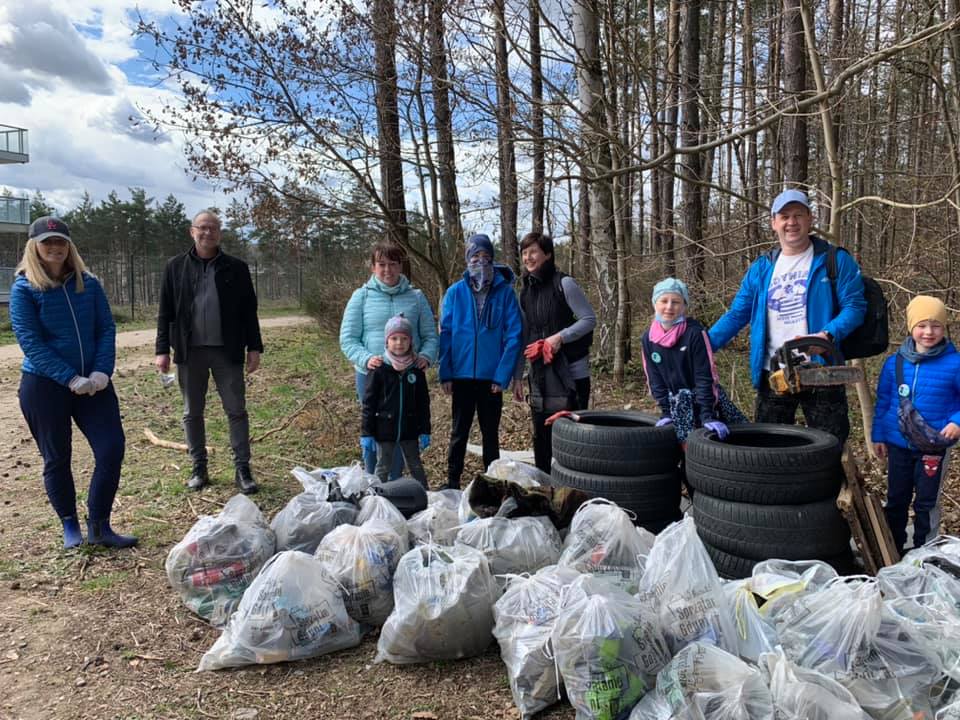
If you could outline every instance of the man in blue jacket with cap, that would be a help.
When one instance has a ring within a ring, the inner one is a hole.
[[[751,380],[757,391],[755,418],[757,422],[793,424],[798,406],[802,408],[807,426],[830,432],[843,444],[849,435],[848,408],[845,385],[810,389],[795,394],[778,395],[769,388],[768,377],[774,362],[773,353],[788,340],[805,335],[819,335],[837,344],[863,322],[866,306],[860,268],[848,252],[836,253],[837,276],[834,290],[827,270],[829,243],[810,233],[813,219],[807,194],[791,188],[779,194],[772,204],[771,226],[779,244],[751,264],[729,309],[708,331],[712,348],[719,351],[749,323]]]
[[[514,274],[508,267],[494,263],[494,249],[488,235],[479,234],[471,237],[466,245],[465,259],[467,266],[462,278],[451,286],[444,297],[440,318],[439,377],[444,393],[452,395],[452,425],[448,456],[448,487],[459,488],[469,433],[476,413],[481,430],[484,468],[499,457],[499,425],[502,411],[503,393],[509,386],[521,349],[522,321],[519,305],[513,287]]]

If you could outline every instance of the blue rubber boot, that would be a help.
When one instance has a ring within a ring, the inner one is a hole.
[[[108,520],[100,521],[88,521],[87,525],[88,529],[88,543],[92,545],[99,545],[116,548],[127,548],[135,546],[138,541],[138,537],[117,534],[111,528]]]
[[[79,522],[77,516],[70,516],[66,517],[62,517],[61,521],[63,525],[64,539],[64,549],[70,549],[75,548],[83,544],[84,540]]]

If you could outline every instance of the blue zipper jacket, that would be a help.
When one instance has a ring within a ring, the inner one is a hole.
[[[846,251],[837,252],[836,296],[839,308],[835,307],[833,293],[827,271],[826,261],[829,244],[819,237],[811,236],[814,252],[807,284],[807,317],[808,333],[813,334],[825,331],[831,334],[837,343],[862,324],[866,309],[866,303],[860,269],[855,259]],[[759,387],[761,376],[767,365],[767,292],[780,251],[779,245],[772,252],[764,253],[750,265],[732,302],[729,310],[714,323],[708,333],[712,349],[716,352],[722,348],[746,326],[750,325],[750,356],[751,378],[754,387]]]
[[[22,371],[49,378],[65,386],[77,375],[86,377],[96,370],[112,377],[115,364],[115,325],[105,293],[96,277],[84,273],[84,292],[77,293],[75,276],[71,274],[61,286],[45,290],[34,288],[23,274],[18,275],[11,288],[10,315],[13,330],[24,355]]]
[[[449,288],[443,300],[440,325],[439,379],[441,383],[459,379],[476,380],[488,380],[507,390],[521,351],[522,322],[519,304],[513,289],[514,274],[507,266],[495,265],[494,277],[483,306],[482,314],[478,314],[474,294],[469,284],[469,273],[465,271],[462,278]]]
[[[932,428],[938,431],[952,421],[960,426],[960,356],[953,344],[947,341],[947,347],[941,355],[914,363],[905,357],[903,367],[904,383],[911,387],[911,399],[916,409]],[[899,398],[896,377],[896,353],[886,358],[879,378],[871,438],[873,442],[891,444],[904,449],[912,449],[899,429],[898,418]]]
[[[437,335],[434,314],[427,299],[421,291],[413,286],[405,276],[401,275],[398,284],[390,288],[381,282],[372,274],[368,281],[353,293],[345,308],[340,329],[340,349],[359,373],[368,374],[367,363],[374,355],[383,356],[385,346],[384,329],[389,319],[402,312],[413,327],[413,350],[426,358],[432,366],[437,360]]]

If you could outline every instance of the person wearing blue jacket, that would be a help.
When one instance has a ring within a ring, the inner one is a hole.
[[[914,513],[913,547],[919,547],[938,533],[940,487],[947,463],[949,448],[960,439],[960,355],[951,342],[944,337],[947,313],[943,302],[936,298],[922,295],[911,300],[906,310],[908,333],[896,354],[886,359],[879,378],[871,438],[878,456],[888,460],[888,487],[885,511],[898,551],[902,554],[906,540],[906,529],[909,507],[912,498]]]
[[[436,362],[438,350],[436,320],[429,303],[422,291],[413,286],[401,270],[407,255],[401,246],[389,241],[380,241],[373,246],[370,259],[371,275],[367,282],[353,293],[344,310],[340,330],[340,349],[355,368],[355,382],[358,399],[362,405],[368,375],[384,363],[385,336],[383,330],[390,319],[401,314],[410,322],[412,329],[412,346],[417,358],[415,364],[422,371]],[[360,439],[364,467],[367,473],[374,474],[377,463],[377,445],[374,437],[363,435]],[[394,453],[389,475],[391,480],[402,475],[404,460],[403,455],[399,448]]]
[[[459,488],[470,429],[476,414],[481,431],[484,469],[499,457],[499,429],[503,400],[503,391],[509,387],[521,351],[522,321],[519,304],[513,288],[514,274],[508,267],[494,263],[494,249],[488,235],[479,234],[471,237],[466,245],[465,258],[467,266],[462,278],[449,288],[443,300],[440,325],[439,379],[445,394],[452,395],[452,424],[448,455],[448,488]]]
[[[109,526],[113,502],[118,487],[125,444],[117,395],[111,382],[115,361],[115,326],[105,293],[97,278],[88,272],[70,237],[69,227],[61,220],[50,216],[37,219],[30,227],[28,240],[10,292],[10,316],[13,330],[24,355],[19,396],[20,407],[44,461],[43,477],[48,499],[63,524],[65,549],[80,546],[84,540],[78,519],[75,484],[71,468],[73,422],[90,443],[95,463],[87,498],[88,543],[123,548],[134,546],[138,538],[115,533]]]
[[[837,277],[835,283],[831,282],[826,264],[830,244],[810,232],[813,220],[807,195],[800,190],[786,190],[776,197],[772,206],[771,226],[779,245],[750,264],[728,311],[715,322],[707,334],[714,351],[723,348],[746,326],[750,325],[750,362],[752,383],[757,390],[755,422],[793,424],[798,406],[802,408],[807,426],[831,432],[844,444],[849,434],[848,406],[845,386],[815,388],[794,394],[778,395],[769,388],[768,379],[776,351],[785,342],[799,336],[818,335],[837,344],[862,324],[866,309],[863,282],[858,264],[848,252],[836,252]]]

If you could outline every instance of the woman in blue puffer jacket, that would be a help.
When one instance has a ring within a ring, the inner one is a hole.
[[[64,526],[64,548],[73,548],[83,543],[76,507],[76,493],[71,467],[72,421],[89,441],[95,462],[88,495],[88,543],[116,547],[132,547],[138,538],[116,534],[109,525],[113,502],[118,487],[125,446],[117,396],[110,380],[115,363],[115,327],[106,296],[97,278],[88,273],[71,239],[68,226],[56,217],[42,217],[30,225],[29,238],[11,290],[10,313],[13,330],[24,355],[19,396],[21,409],[44,460],[43,479],[49,500]]]
[[[354,366],[358,399],[362,404],[368,372],[382,365],[385,344],[384,329],[388,320],[402,313],[412,326],[412,347],[417,356],[416,366],[424,370],[437,361],[438,342],[435,316],[426,297],[402,273],[402,265],[406,258],[403,248],[393,242],[379,241],[371,250],[371,275],[367,282],[353,293],[345,308],[340,329],[340,346],[343,353]],[[373,475],[377,462],[377,447],[374,437],[361,436],[360,441],[365,471]],[[389,476],[391,480],[399,477],[403,469],[403,455],[399,451],[395,453]]]

